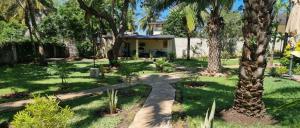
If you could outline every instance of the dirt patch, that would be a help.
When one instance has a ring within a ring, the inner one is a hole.
[[[278,122],[271,117],[272,116],[266,115],[264,117],[258,118],[250,117],[237,112],[235,110],[231,109],[226,111],[225,110],[221,111],[220,114],[221,117],[224,121],[233,123],[237,123],[243,125],[260,124],[270,125],[275,124]]]
[[[118,124],[117,128],[128,128],[133,120],[135,116],[136,113],[142,108],[143,104],[144,103],[139,103],[141,104],[136,105],[132,108],[129,110],[123,111],[121,114],[120,112],[122,119],[121,123]]]
[[[122,110],[118,108],[117,108],[116,112],[111,114],[109,109],[107,108],[101,108],[103,109],[96,110],[94,114],[96,115],[94,116],[101,116],[99,117],[110,116],[114,116],[119,114],[122,113]]]
[[[7,94],[0,97],[6,99],[23,98],[26,98],[30,96],[28,92],[17,92],[15,93]]]
[[[186,119],[187,116],[185,112],[184,112],[181,104],[177,102],[175,102],[172,108],[172,126],[175,128],[188,128],[187,122]]]
[[[203,82],[195,81],[188,81],[190,82],[185,82],[184,85],[185,87],[192,88],[204,87],[208,85],[207,84]]]

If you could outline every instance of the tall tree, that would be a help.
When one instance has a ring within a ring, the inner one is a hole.
[[[139,20],[140,28],[145,31],[146,31],[147,36],[148,35],[152,35],[154,30],[153,29],[152,25],[151,24],[152,22],[156,22],[159,18],[159,16],[160,16],[158,12],[156,12],[154,6],[151,6],[156,2],[154,1],[149,1],[149,3],[142,3],[141,7],[142,5],[144,12],[143,10],[143,15],[141,19]]]
[[[38,20],[41,18],[42,14],[43,13],[47,12],[47,9],[54,9],[52,0],[15,0],[17,1],[12,1],[6,4],[10,6],[4,6],[7,7],[1,11],[5,11],[4,17],[8,20],[13,19],[17,19],[21,21],[25,21],[25,23],[29,31],[31,42],[36,42],[37,40],[38,49],[39,62],[42,66],[46,64],[45,58],[44,51],[41,40],[39,36],[39,31],[37,25]]]
[[[214,74],[215,73],[220,72],[221,68],[221,40],[220,36],[224,26],[223,18],[221,15],[221,11],[224,9],[229,9],[232,7],[234,0],[203,0],[199,1],[193,0],[159,0],[155,5],[153,5],[157,7],[157,11],[160,11],[176,5],[184,3],[189,4],[197,4],[198,12],[197,10],[196,17],[200,17],[201,15],[201,11],[207,11],[208,14],[209,12],[209,18],[207,23],[208,43],[209,49],[208,66],[207,71]],[[209,11],[206,10],[208,9]]]
[[[135,7],[135,0],[114,1],[98,0],[90,1],[90,4],[87,4],[88,1],[81,0],[77,0],[81,8],[86,11],[86,13],[90,14],[101,20],[106,22],[111,30],[113,38],[113,44],[112,48],[108,51],[108,58],[110,62],[111,66],[116,66],[113,62],[118,59],[119,54],[120,50],[123,40],[124,33],[128,30],[128,15],[129,9],[134,9]]]
[[[244,42],[241,60],[240,61],[239,76],[239,80],[237,84],[237,89],[235,93],[235,97],[234,102],[233,109],[240,113],[244,114],[248,116],[256,117],[260,117],[264,116],[265,111],[265,107],[264,103],[262,99],[263,92],[263,88],[264,72],[267,64],[266,59],[266,51],[271,35],[271,29],[270,31],[273,15],[273,6],[276,0],[244,0],[245,7],[244,14],[244,25],[243,30]]]
[[[197,23],[195,15],[195,10],[193,6],[191,5],[186,5],[184,9],[184,13],[185,17],[183,19],[184,23],[186,27],[187,35],[187,60],[190,60],[190,53],[191,49],[190,40],[192,34],[196,27],[196,23]]]

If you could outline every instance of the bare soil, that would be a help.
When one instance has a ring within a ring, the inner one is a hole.
[[[0,97],[6,99],[20,98],[24,98],[29,97],[29,93],[27,92],[17,92],[15,93],[7,94]]]
[[[128,128],[133,120],[135,116],[136,113],[142,108],[143,104],[142,101],[140,104],[136,105],[131,109],[126,111],[124,111],[121,113],[120,113],[122,117],[122,122],[119,124],[118,124],[117,128]]]
[[[192,88],[203,87],[207,86],[207,84],[203,82],[195,81],[189,81],[191,82],[187,82],[183,85],[186,87]]]
[[[227,110],[224,110],[220,112],[220,115],[223,120],[227,122],[236,123],[243,125],[259,124],[270,125],[275,124],[278,122],[270,116],[269,115],[265,115],[265,116],[260,118],[250,117],[237,112],[235,110],[231,109]]]

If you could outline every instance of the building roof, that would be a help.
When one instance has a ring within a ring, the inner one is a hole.
[[[173,39],[176,37],[173,35],[141,35],[133,34],[131,35],[124,35],[123,39],[124,38],[125,39]],[[109,35],[105,35],[101,37],[105,38],[110,38],[113,36]]]

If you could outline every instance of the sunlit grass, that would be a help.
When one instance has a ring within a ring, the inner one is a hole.
[[[183,87],[183,84],[179,83],[176,87],[182,91],[183,98],[183,102],[181,105],[184,111],[187,115],[187,121],[191,128],[200,127],[201,123],[204,119],[207,109],[210,108],[213,101],[215,99],[217,103],[217,113],[225,109],[228,109],[232,106],[234,97],[235,86],[238,80],[237,76],[227,78],[223,77],[219,78],[211,77],[200,77],[198,80],[207,84],[207,87],[191,88]],[[251,126],[246,126],[253,128],[278,127],[287,127],[291,128],[295,127],[300,127],[300,110],[299,112],[300,104],[300,83],[293,81],[285,79],[278,78],[266,77],[264,83],[264,89],[265,89],[263,98],[266,105],[267,112],[275,118],[280,123],[273,126],[267,126],[258,124]],[[244,126],[237,124],[232,124],[225,122],[216,115],[216,120],[214,123],[214,127],[229,128],[239,128]]]

